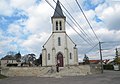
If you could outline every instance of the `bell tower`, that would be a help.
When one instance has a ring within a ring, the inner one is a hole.
[[[52,32],[54,33],[56,33],[59,32],[57,33],[61,32],[65,32],[65,24],[66,18],[63,13],[61,8],[59,0],[57,0],[57,2],[54,14],[51,19],[52,21]]]
[[[59,65],[59,67],[62,67],[70,65],[77,65],[78,63],[78,57],[76,45],[70,38],[66,33],[65,25],[66,21],[66,17],[65,17],[61,8],[59,0],[57,0],[56,6],[53,16],[51,17],[52,25],[52,33],[48,40],[47,40],[43,46],[42,53],[42,65],[45,66],[54,66]]]

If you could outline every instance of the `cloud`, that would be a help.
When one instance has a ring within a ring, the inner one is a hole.
[[[100,5],[96,8],[96,12],[101,20],[105,23],[108,28],[108,29],[113,30],[120,30],[120,23],[119,25],[120,19],[120,14],[119,16],[120,10],[120,5],[118,4],[113,4],[112,6],[108,6],[107,3],[106,4]]]
[[[120,35],[120,31],[109,31],[106,27],[106,30],[104,27],[103,29],[99,29],[98,32],[100,34],[103,41],[112,41],[110,40],[115,41],[119,41],[120,38],[119,33]]]
[[[3,15],[8,16],[12,14],[13,12],[12,8],[10,6],[10,2],[7,0],[0,0],[0,15]]]
[[[0,49],[4,50],[6,52],[10,50],[17,51],[19,50],[23,52],[24,54],[32,52],[38,54],[42,50],[41,47],[44,44],[45,40],[44,38],[47,38],[49,37],[49,33],[48,35],[47,32],[52,32],[49,30],[53,29],[50,27],[50,15],[54,14],[53,13],[52,11],[50,12],[48,12],[49,9],[53,10],[52,9],[44,0],[39,4],[36,5],[35,2],[35,0],[30,0],[29,2],[26,0],[22,1],[22,0],[15,1],[17,0],[10,0],[9,4],[10,4],[8,8],[10,8],[13,10],[10,10],[12,13],[12,15],[9,14],[7,15],[11,17],[14,14],[13,11],[15,12],[17,8],[18,11],[17,11],[15,16],[16,18],[21,17],[24,15],[27,15],[28,19],[24,20],[24,18],[20,18],[18,19],[14,22],[9,24],[5,31],[2,31],[2,28],[0,28],[1,29],[0,36],[2,38],[0,42]],[[8,4],[7,1],[2,0],[6,3],[6,5]],[[2,18],[2,22],[4,21],[5,23],[5,19],[3,18]],[[5,9],[0,8],[3,10]],[[43,33],[45,32],[46,30],[46,33]],[[13,7],[14,9],[12,9]],[[5,15],[4,13],[3,15]],[[47,34],[47,37],[46,36]]]
[[[30,1],[24,0],[10,0],[10,5],[14,8],[16,8],[20,9],[25,10],[34,5],[35,4],[35,0],[28,0]]]
[[[32,52],[36,54],[38,57],[41,52],[43,43],[49,38],[50,34],[43,32],[44,33],[29,35],[31,36],[27,37],[29,38],[21,42],[21,46],[24,48],[26,48],[28,52]]]
[[[90,0],[93,5],[97,5],[102,3],[106,0]]]
[[[8,33],[16,37],[22,36],[21,35],[22,33],[22,29],[19,25],[15,24],[10,24],[8,29]]]
[[[17,47],[19,46],[16,44],[12,44],[12,43],[15,38],[13,37],[7,37],[2,35],[3,38],[2,39],[0,42],[0,48],[1,54],[0,52],[0,57],[4,57],[2,56],[7,55],[5,54],[9,51],[17,51],[19,49]]]
[[[28,10],[27,8],[26,12],[28,13],[29,18],[26,22],[26,26],[27,30],[28,30],[32,33],[34,34],[35,33],[43,32],[44,31],[49,32],[51,30],[50,23],[51,25],[50,18],[50,17],[53,13],[52,9],[48,4],[43,1],[38,5],[31,6]],[[49,13],[48,11],[49,9]]]

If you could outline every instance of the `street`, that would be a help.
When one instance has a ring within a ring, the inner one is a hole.
[[[1,79],[0,82],[0,84],[120,84],[120,71],[104,71],[104,73],[102,74],[89,75],[85,76],[67,77],[62,77],[54,78],[38,77],[10,77],[5,79]]]

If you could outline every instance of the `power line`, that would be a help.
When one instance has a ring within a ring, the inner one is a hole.
[[[72,11],[73,13],[74,11],[70,5],[67,0],[65,0],[68,5]]]
[[[69,25],[83,40],[86,41],[88,44],[92,46],[91,43],[89,43],[90,40],[88,41],[77,30],[75,30],[69,22],[66,21],[67,24]],[[74,23],[75,26],[79,29],[69,16],[67,15],[66,12],[63,11],[67,17]],[[84,33],[81,30],[80,31],[85,36]],[[57,3],[53,0],[54,2]],[[56,11],[60,15],[58,12]],[[54,7],[53,8],[54,8]],[[54,9],[55,10],[55,9]]]
[[[74,14],[74,11],[70,4],[69,4],[67,0],[65,0],[69,7],[72,11]],[[90,35],[92,38],[92,34],[87,30],[86,30],[89,34],[88,38]],[[81,18],[79,17],[78,17],[79,19]],[[92,40],[92,42],[93,42],[93,41]]]
[[[91,49],[86,52],[87,53],[88,53],[93,50],[97,45],[98,47],[98,42],[96,45],[91,48]]]
[[[116,56],[114,54],[112,55],[105,55],[102,57],[109,57],[107,56],[111,57]]]
[[[62,6],[70,16],[74,21],[76,23],[75,26],[76,24],[80,27],[77,27],[81,32],[87,39],[88,36],[88,40],[94,43],[89,37],[89,36],[80,25],[71,14],[65,7],[61,2],[60,3]],[[55,2],[56,4],[55,0],[53,0]],[[82,30],[80,30],[80,29],[81,29]]]
[[[104,41],[106,42],[102,42],[105,43],[120,43],[120,41]]]
[[[78,31],[74,29],[70,23],[66,21],[69,26],[78,34],[81,38],[91,46],[92,46],[84,37],[80,35]],[[48,2],[50,1],[45,0],[51,7],[55,10],[53,6]],[[56,12],[60,15],[57,10]]]
[[[91,25],[84,12],[82,8],[78,2],[79,1],[75,0],[78,6],[85,18],[87,22],[91,29],[98,41],[99,43],[100,41],[94,30]]]
[[[109,50],[113,50],[115,49],[109,48],[102,48],[102,51]]]
[[[92,46],[84,37],[79,34],[79,32],[74,29],[71,24],[66,21],[69,26],[76,32],[79,36],[91,46]]]

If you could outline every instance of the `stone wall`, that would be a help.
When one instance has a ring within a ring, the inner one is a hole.
[[[92,74],[96,74],[101,73],[101,65],[99,64],[90,64],[90,69]]]
[[[2,74],[6,76],[41,76],[45,74],[45,72],[46,74],[49,69],[50,71],[50,67],[4,67],[6,68],[2,68],[1,74]]]
[[[81,65],[79,66],[75,66],[63,67],[59,68],[59,72],[60,73],[56,72],[56,67],[6,67],[2,68],[1,74],[3,74],[3,75],[12,77],[15,76],[30,76],[45,77],[49,77],[64,76],[71,76],[86,75],[94,73],[92,72],[94,70],[94,72],[98,72],[99,71],[95,71],[97,70],[92,68],[92,69],[91,71],[91,67],[88,65]]]

